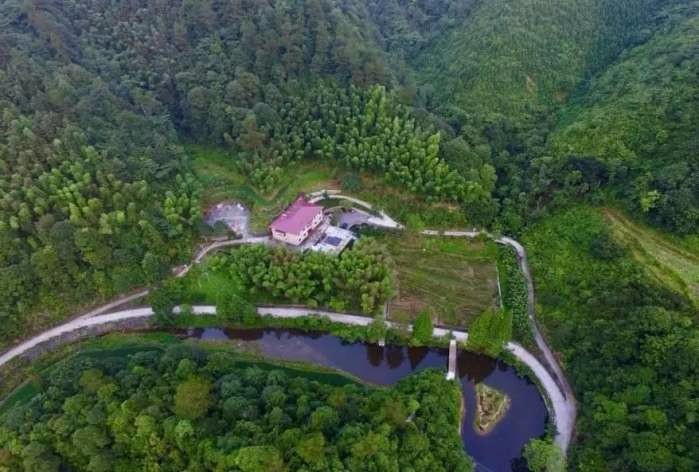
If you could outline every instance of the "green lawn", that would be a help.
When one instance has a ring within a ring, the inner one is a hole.
[[[422,310],[429,310],[436,324],[458,327],[467,327],[473,318],[488,308],[497,306],[498,302],[496,259],[497,255],[494,243],[490,242],[460,238],[430,237],[407,233],[381,236],[395,260],[397,294],[389,307],[389,318],[404,322],[414,320]]]
[[[322,162],[317,160],[306,160],[289,165],[284,170],[284,174],[277,190],[270,194],[262,194],[250,185],[246,176],[240,173],[234,163],[234,157],[223,149],[195,145],[191,145],[186,148],[192,156],[194,172],[203,185],[204,189],[203,202],[205,206],[225,200],[235,200],[244,203],[251,211],[251,225],[254,232],[265,232],[270,221],[276,216],[301,192],[308,193],[323,189],[340,189],[339,177],[349,171],[341,169],[335,161]],[[467,226],[467,221],[462,210],[456,205],[433,203],[427,203],[419,196],[388,184],[381,177],[363,171],[360,176],[361,188],[354,192],[349,193],[369,202],[384,210],[393,217],[414,227],[447,228],[462,228]]]
[[[237,278],[223,270],[212,270],[210,261],[205,260],[202,264],[198,265],[191,270],[184,279],[185,289],[185,299],[192,304],[196,303],[215,304],[219,302],[221,294],[232,293],[242,293],[243,288]]]
[[[695,241],[683,240],[664,235],[653,229],[632,221],[617,210],[605,209],[604,213],[607,219],[611,224],[613,233],[616,238],[629,248],[633,255],[653,277],[663,284],[685,295],[699,307],[699,248]]]
[[[193,157],[192,162],[195,174],[202,183],[204,188],[203,202],[205,206],[225,200],[234,200],[242,202],[251,210],[251,227],[253,232],[264,233],[271,220],[277,215],[302,192],[308,193],[317,190],[338,188],[335,172],[331,166],[316,160],[309,160],[293,163],[284,168],[284,174],[278,187],[272,194],[262,194],[250,185],[246,176],[240,173],[234,163],[234,158],[225,150],[208,147],[190,145],[187,149]]]

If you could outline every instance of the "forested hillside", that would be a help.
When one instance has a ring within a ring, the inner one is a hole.
[[[415,61],[422,82],[429,84],[436,98],[434,104],[460,107],[464,113],[472,114],[482,120],[496,115],[506,115],[516,123],[540,112],[563,104],[588,76],[609,64],[625,47],[643,40],[648,33],[649,23],[657,8],[669,0],[526,0],[515,2],[507,0],[477,2],[467,21],[461,22],[420,53]]]
[[[539,318],[545,325],[554,348],[560,352],[579,401],[578,440],[571,462],[576,470],[595,471],[611,470],[646,471],[695,471],[699,465],[699,430],[695,419],[699,408],[699,331],[694,307],[687,299],[663,286],[647,276],[643,269],[615,239],[601,212],[588,208],[579,208],[563,212],[533,226],[524,234],[523,241],[528,249],[537,286],[540,306]]]
[[[466,181],[438,162],[439,136],[422,130],[380,91],[372,95],[359,89],[349,93],[334,84],[326,94],[319,81],[326,78],[343,86],[351,83],[361,87],[376,83],[393,83],[397,80],[382,45],[385,41],[371,17],[390,7],[394,13],[385,17],[388,42],[401,42],[405,34],[430,35],[430,18],[442,16],[442,6],[434,13],[420,6],[404,10],[398,5],[310,0],[290,5],[280,2],[10,1],[0,4],[0,264],[0,318],[4,327],[0,338],[7,340],[33,324],[44,324],[52,317],[99,295],[105,297],[158,280],[172,264],[188,256],[199,222],[198,184],[189,176],[187,157],[179,144],[183,140],[227,146],[241,154],[240,165],[260,187],[273,187],[280,166],[292,159],[326,153],[353,166],[390,172],[394,182],[415,186],[415,190],[459,200],[466,196]],[[368,145],[391,149],[392,159],[381,162],[368,159]],[[486,168],[484,196],[487,200],[493,181]],[[331,141],[318,141],[320,132],[335,135]],[[27,314],[50,309],[51,314],[33,318]],[[302,94],[311,83],[320,93]],[[445,182],[430,183],[434,171]],[[353,128],[358,126],[364,131],[353,138]],[[409,165],[416,159],[424,160],[418,168]]]
[[[699,153],[699,109],[697,105],[699,94],[699,3],[691,2],[685,6],[669,9],[664,13],[663,26],[647,43],[627,51],[620,60],[592,82],[589,91],[582,95],[565,111],[563,120],[551,139],[552,150],[558,155],[577,154],[597,156],[607,166],[611,182],[620,188],[620,194],[629,202],[633,211],[645,214],[655,223],[681,233],[696,232],[699,222]]]
[[[240,178],[264,195],[276,190],[287,167],[302,159],[308,166],[323,160],[328,176],[375,173],[380,184],[457,213],[460,222],[521,237],[530,246],[546,331],[564,360],[584,409],[573,462],[586,470],[696,470],[696,385],[685,378],[696,378],[696,318],[685,298],[647,277],[604,230],[604,223],[589,212],[565,213],[573,204],[612,205],[665,231],[692,236],[699,232],[699,0],[4,0],[0,6],[0,346],[78,311],[79,307],[161,281],[173,265],[188,261],[200,236],[202,183],[194,175],[187,150],[199,146],[213,149]],[[82,468],[90,456],[61,441],[73,462]],[[20,430],[13,437],[29,441],[27,457],[45,454]],[[61,416],[56,403],[41,405],[47,415]],[[349,292],[346,303],[353,304],[362,293]],[[380,293],[390,292],[382,272]]]

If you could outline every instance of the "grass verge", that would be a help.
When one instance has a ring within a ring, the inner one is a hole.
[[[695,306],[699,307],[699,241],[693,245],[683,240],[664,235],[653,229],[632,221],[619,211],[611,208],[605,208],[603,212],[612,229],[613,235],[629,249],[635,259],[641,263],[648,273],[662,284],[683,294],[693,301]]]

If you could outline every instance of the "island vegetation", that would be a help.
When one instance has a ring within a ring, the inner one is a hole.
[[[475,388],[476,399],[474,421],[474,428],[480,434],[489,434],[495,427],[506,415],[511,403],[511,399],[504,393],[483,383],[478,383]]]

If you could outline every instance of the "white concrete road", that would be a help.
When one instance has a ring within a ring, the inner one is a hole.
[[[77,317],[74,319],[78,320],[90,318],[111,311],[117,307],[131,302],[142,298],[148,295],[149,291],[148,289],[144,289],[133,294],[126,296],[120,297],[113,301],[109,303],[96,308]]]
[[[577,414],[577,403],[571,386],[557,360],[545,340],[540,330],[535,314],[535,293],[533,280],[528,262],[526,250],[520,242],[508,237],[500,237],[497,242],[508,245],[513,248],[517,254],[519,265],[527,285],[528,299],[528,313],[530,325],[537,346],[543,355],[553,379],[559,388],[558,393],[560,404],[557,411],[554,403],[554,412],[557,417],[561,415],[561,426],[557,422],[558,431],[556,441],[563,451],[567,450],[573,435]],[[553,404],[555,399],[550,397]]]
[[[85,328],[130,319],[151,317],[153,313],[150,308],[140,308],[114,312],[116,313],[98,315],[88,318],[77,318],[46,331],[14,347],[0,356],[0,367],[30,350],[36,346],[65,334],[70,333]]]
[[[517,254],[520,267],[527,283],[528,297],[528,312],[534,338],[545,359],[547,367],[543,365],[530,353],[516,343],[509,343],[508,348],[515,356],[532,369],[548,396],[557,429],[556,442],[565,452],[568,448],[574,431],[577,409],[573,392],[561,368],[546,342],[539,329],[535,315],[534,286],[524,247],[517,241],[508,237],[495,237],[489,233],[475,228],[469,231],[458,230],[452,231],[427,230],[421,231],[424,235],[474,238],[480,236],[485,236],[499,243],[513,247]],[[107,315],[103,314],[118,306],[145,297],[150,292],[147,288],[94,309],[54,328],[48,330],[16,346],[0,356],[0,366],[19,356],[42,343],[66,333],[91,326],[133,318],[153,316],[149,308],[142,308],[117,312]],[[338,322],[365,326],[371,322],[370,318],[355,315],[300,308],[260,307],[257,312],[279,317],[296,317],[311,314],[327,317]],[[214,242],[203,247],[196,253],[191,263],[176,268],[172,271],[176,277],[184,277],[194,264],[200,263],[208,254],[221,248],[246,244],[272,244],[272,239],[267,236],[262,236]],[[316,202],[328,198],[334,198],[346,200],[374,211],[372,205],[356,198],[343,195],[338,190],[318,191],[309,195],[311,201]],[[376,226],[392,229],[404,229],[404,226],[391,218],[382,211],[379,216],[372,216],[367,222]],[[193,307],[196,314],[215,314],[215,308],[210,306]],[[468,335],[464,332],[452,332],[457,340],[464,341]],[[436,337],[447,335],[448,331],[437,328],[434,333]]]
[[[486,236],[500,244],[507,245],[513,248],[517,255],[519,266],[527,284],[528,302],[527,307],[529,320],[534,339],[546,362],[546,366],[542,365],[535,357],[521,346],[515,343],[509,343],[508,348],[523,362],[533,369],[541,382],[548,395],[557,428],[556,442],[563,451],[567,451],[573,436],[577,414],[577,405],[573,391],[563,371],[544,338],[539,328],[535,314],[535,294],[533,280],[528,262],[526,250],[521,243],[510,237],[495,237],[490,233],[473,228],[471,231],[447,231],[425,230],[421,234],[473,238],[480,236]],[[545,382],[553,384],[546,387]],[[537,368],[546,372],[538,372]]]
[[[198,264],[209,254],[225,247],[236,246],[247,244],[271,244],[273,240],[268,236],[261,236],[257,237],[251,236],[242,239],[218,241],[208,244],[199,249],[195,255],[191,263],[180,266],[173,269],[173,273],[175,277],[184,277],[189,271],[194,264]],[[74,318],[77,320],[90,318],[111,311],[120,306],[140,299],[145,297],[150,293],[150,289],[143,289],[132,294],[120,297],[106,304],[95,308]]]
[[[148,318],[153,316],[153,310],[149,307],[119,311],[109,314],[96,315],[90,318],[77,318],[40,334],[4,353],[0,358],[0,367],[43,343],[72,332],[89,327],[132,319]],[[520,345],[515,343],[508,343],[507,348],[514,356],[530,368],[539,381],[547,396],[554,413],[553,416],[559,433],[556,437],[557,442],[565,451],[570,440],[570,436],[566,431],[572,431],[571,418],[567,411],[567,401],[562,395],[556,383],[547,370],[535,357]],[[323,316],[335,322],[353,325],[366,326],[372,322],[372,318],[358,315],[303,308],[273,307],[258,307],[258,314],[265,316],[272,316],[282,318],[295,318],[305,316]],[[469,336],[466,332],[435,328],[433,334],[438,337],[446,337],[451,335],[454,339],[460,342],[465,342]],[[198,315],[212,315],[216,313],[216,307],[211,305],[197,305],[192,307],[192,311]],[[395,323],[388,322],[388,326],[395,326]]]
[[[368,224],[389,229],[404,229],[404,226],[393,219],[383,211],[375,209],[370,203],[351,196],[343,195],[339,190],[321,190],[308,195],[310,202],[315,203],[327,199],[337,199],[349,201],[372,211],[378,212],[380,216],[371,216],[367,222]]]

